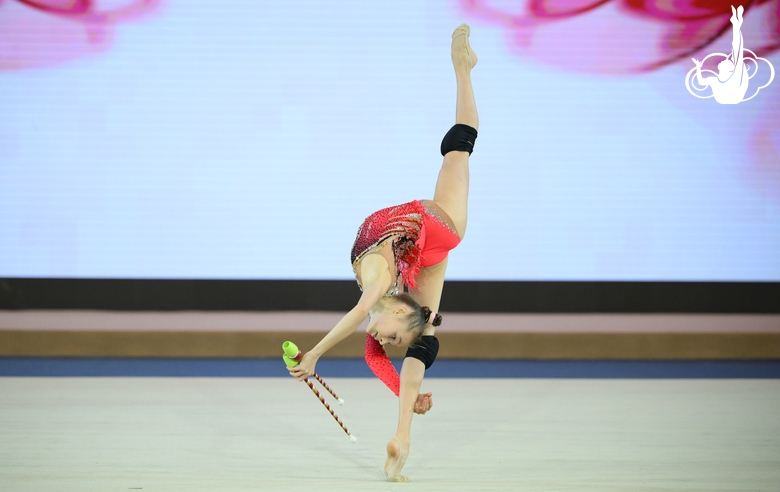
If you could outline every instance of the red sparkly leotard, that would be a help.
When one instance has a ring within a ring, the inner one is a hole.
[[[351,260],[355,273],[361,259],[385,241],[391,240],[397,273],[410,288],[417,288],[415,279],[422,268],[438,264],[446,258],[449,251],[455,248],[460,242],[460,238],[449,220],[432,201],[414,201],[380,210],[370,215],[359,228],[351,253]],[[379,378],[398,396],[400,383],[398,374],[378,341],[367,334],[366,345],[366,361],[374,374]],[[387,293],[388,296],[398,294],[398,279]]]
[[[397,271],[407,286],[416,288],[416,277],[422,268],[438,264],[446,258],[447,254],[459,244],[460,238],[450,222],[433,202],[417,200],[380,210],[370,215],[359,228],[351,253],[351,261],[355,272],[361,259],[368,253],[385,241],[392,239],[392,245]],[[397,293],[397,287],[387,294],[389,295]]]

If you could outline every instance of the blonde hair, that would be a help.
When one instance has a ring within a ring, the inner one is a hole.
[[[409,308],[409,312],[405,318],[408,324],[409,330],[414,334],[414,338],[410,345],[413,346],[420,341],[424,330],[429,321],[434,326],[440,326],[442,319],[440,314],[434,314],[428,306],[420,306],[408,293],[401,293],[392,297],[392,300],[399,302],[405,305]],[[434,316],[432,320],[430,318],[433,313]]]

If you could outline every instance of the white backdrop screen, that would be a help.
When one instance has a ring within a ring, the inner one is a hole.
[[[450,60],[450,34],[456,25],[468,21],[479,62],[472,75],[480,116],[480,136],[471,160],[469,233],[451,256],[447,278],[467,280],[780,280],[780,80],[776,80],[750,100],[731,106],[692,96],[684,84],[693,59],[731,51],[730,3],[633,1],[418,1],[213,1],[189,0],[40,1],[0,0],[0,277],[315,279],[352,279],[348,254],[358,226],[374,210],[414,199],[431,198],[441,160],[437,147],[455,119],[455,79]],[[780,69],[778,0],[755,3],[744,16],[744,45]],[[770,79],[766,63],[750,81],[754,88]]]

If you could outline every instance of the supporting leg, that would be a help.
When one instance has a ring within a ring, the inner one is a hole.
[[[399,419],[396,434],[387,444],[387,457],[385,465],[385,471],[389,481],[407,481],[406,477],[399,475],[409,454],[411,424],[414,413],[414,407],[424,375],[425,366],[419,359],[405,357],[400,375],[401,385],[399,397]]]

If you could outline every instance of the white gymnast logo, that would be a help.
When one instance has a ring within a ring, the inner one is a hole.
[[[742,35],[740,29],[742,25],[744,8],[740,5],[737,10],[732,6],[733,15],[730,19],[733,26],[732,54],[714,53],[709,55],[701,61],[691,58],[696,66],[687,73],[685,81],[686,87],[691,94],[699,98],[707,98],[714,97],[719,104],[737,104],[751,99],[757,95],[760,90],[768,86],[774,78],[774,68],[768,60],[757,56],[751,50],[744,48]],[[745,98],[748,88],[749,82],[758,72],[759,61],[767,62],[770,72],[769,80],[763,85],[757,88],[749,97]],[[718,73],[706,69],[702,70],[702,66],[710,57],[720,57],[724,59],[717,64]],[[712,89],[712,94],[703,96],[693,91],[704,92],[708,86]],[[702,77],[702,71],[715,76]],[[744,52],[750,53],[747,57]]]

